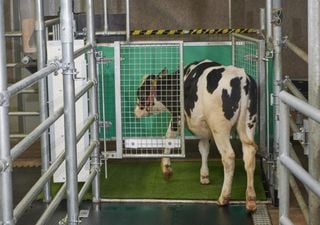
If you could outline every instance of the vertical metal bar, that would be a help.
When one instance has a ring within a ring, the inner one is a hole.
[[[228,3],[228,28],[230,28],[231,30],[232,26],[232,0],[229,0]]]
[[[279,218],[283,217],[288,217],[289,207],[289,192],[290,194],[289,185],[289,175],[288,170],[280,161],[279,166],[279,177],[282,179],[279,179]],[[289,127],[289,110],[287,105],[281,101],[279,102],[280,120],[280,130],[279,130],[282,136],[279,143],[280,147],[280,153],[279,151],[280,156],[289,156],[290,149],[289,134],[290,134]]]
[[[4,96],[7,90],[7,81],[6,58],[5,35],[4,12],[4,0],[0,0],[0,60],[0,163],[4,166],[0,172],[0,223],[8,225],[14,224],[13,217],[13,204],[12,181],[12,162],[10,154],[9,120],[8,112],[9,108],[9,99]],[[1,101],[1,97],[4,98]]]
[[[280,138],[279,125],[279,94],[281,90],[282,70],[282,29],[281,20],[280,23],[273,23],[273,38],[274,60],[274,66],[273,89],[273,95],[274,101],[273,99],[274,113],[274,132],[273,155],[275,161],[277,156],[279,152],[279,142]],[[274,0],[273,3],[274,13],[273,15],[276,20],[282,18],[277,16],[274,12],[282,12],[282,0]],[[277,189],[278,181],[276,178],[276,174],[274,174],[274,188]],[[273,198],[276,195],[275,192]]]
[[[129,43],[130,39],[130,7],[129,0],[126,0],[126,39]]]
[[[68,224],[73,225],[78,224],[79,207],[78,200],[77,173],[77,153],[76,138],[75,107],[75,97],[74,74],[75,70],[73,52],[73,22],[72,1],[60,0],[61,12],[60,17],[61,27],[62,58],[63,81],[64,103],[64,115],[65,137],[66,161],[66,170],[67,192],[67,202]]]
[[[103,5],[104,9],[103,7],[104,19],[104,32],[106,33],[108,30],[108,5],[107,1],[109,0],[103,0]]]
[[[96,119],[94,123],[92,124],[90,132],[91,134],[91,141],[95,142],[99,142],[99,130],[98,107],[98,85],[97,87],[98,82],[96,66],[95,49],[95,38],[94,15],[94,7],[93,0],[87,0],[87,16],[86,14],[87,22],[87,38],[88,42],[92,45],[92,49],[88,55],[88,73],[89,79],[94,82],[94,86],[90,89],[89,93],[90,103],[90,111],[91,115],[95,116]],[[97,175],[95,177],[93,181],[92,191],[93,193],[93,202],[97,203],[100,202],[100,156],[99,145],[97,145],[92,155],[91,160],[92,165],[91,172],[95,171]]]
[[[121,71],[120,65],[121,61],[120,48],[120,42],[115,42],[114,44],[114,48],[115,64],[114,62],[115,70],[115,112],[117,116],[116,117],[116,141],[117,157],[122,158],[123,151],[122,138],[122,122],[121,101]]]
[[[259,140],[260,144],[259,144],[261,152],[265,155],[266,155],[267,147],[266,149],[267,143],[267,138],[266,140],[267,135],[266,130],[267,123],[266,114],[266,86],[267,78],[265,68],[264,55],[265,57],[265,43],[262,39],[261,41],[257,42],[258,54],[258,60],[259,58],[257,65],[257,77],[259,84]]]
[[[236,46],[237,42],[236,44],[236,39],[233,33],[232,35],[232,65],[235,66],[236,60]]]
[[[37,54],[37,61],[38,71],[46,66],[46,50],[44,16],[43,0],[36,0],[35,4],[36,8],[36,32]],[[39,81],[39,97],[40,121],[43,122],[48,118],[48,112],[47,103],[48,99],[47,92],[47,76]],[[50,165],[50,154],[49,149],[50,145],[49,141],[48,130],[46,130],[41,136],[41,149],[42,169],[41,173],[44,174],[48,169]],[[50,182],[45,184],[43,191],[44,196],[43,201],[45,202],[51,202],[51,195]]]
[[[271,47],[272,31],[272,0],[266,0],[266,10],[265,14],[266,28],[266,39],[268,48]]]
[[[309,103],[316,108],[320,108],[320,61],[320,17],[320,4],[318,0],[309,0],[308,3],[308,70],[308,81],[309,87],[308,89]],[[308,158],[309,166],[309,172],[311,176],[317,180],[320,180],[320,166],[319,162],[320,158],[320,148],[319,150],[320,142],[319,135],[320,129],[320,125],[313,120],[309,120],[309,154]],[[320,215],[319,211],[320,205],[320,199],[316,198],[315,194],[309,191],[309,225],[320,225]]]
[[[181,135],[180,133],[181,139],[181,153],[185,158],[185,134],[184,130],[185,126],[184,127],[185,122],[184,117],[184,110],[181,109],[184,109],[184,83],[183,76],[184,78],[183,70],[183,54],[183,43],[182,41],[179,45],[180,57],[180,111],[181,125],[180,129]]]

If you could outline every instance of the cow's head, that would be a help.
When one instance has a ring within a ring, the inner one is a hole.
[[[153,114],[153,113],[162,111],[166,110],[165,106],[159,101],[158,101],[156,97],[159,87],[159,79],[160,79],[167,75],[168,73],[167,69],[163,69],[158,75],[146,75],[143,79],[137,91],[136,96],[137,94],[137,99],[134,113],[137,118],[139,118]]]

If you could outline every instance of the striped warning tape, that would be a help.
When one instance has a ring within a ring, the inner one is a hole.
[[[201,29],[181,30],[167,30],[163,29],[157,30],[135,30],[131,31],[131,35],[135,36],[148,35],[191,35],[210,34],[221,34],[240,33],[257,33],[257,29],[247,28],[238,28],[234,29],[227,28],[223,29]]]

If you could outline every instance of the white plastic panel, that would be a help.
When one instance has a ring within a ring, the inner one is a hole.
[[[49,107],[50,115],[63,105],[63,77],[61,70],[56,74],[52,74],[48,76]],[[50,131],[51,153],[51,157],[53,161],[65,148],[64,135],[64,117],[62,116],[51,127]],[[84,94],[76,103],[76,124],[77,132],[80,130],[88,116],[88,95]],[[84,86],[87,81],[87,72],[85,56],[83,55],[75,59],[75,66],[78,73],[77,77],[84,79],[75,79],[75,91],[76,93]],[[56,58],[61,58],[61,45],[60,41],[48,41],[47,49],[48,55],[48,61],[52,60]],[[89,133],[87,132],[77,144],[78,160],[81,158],[89,144]],[[65,182],[66,178],[65,167],[65,163],[63,163],[54,175],[54,182]],[[89,174],[90,165],[88,161],[81,171],[78,176],[78,180],[81,182],[85,182]],[[74,40],[74,49],[76,50],[84,46],[83,40]]]

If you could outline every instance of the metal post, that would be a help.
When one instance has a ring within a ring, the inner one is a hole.
[[[266,22],[266,32],[267,48],[270,49],[271,49],[272,45],[271,41],[272,37],[272,0],[266,0],[266,10],[265,14]]]
[[[90,133],[91,135],[91,141],[96,141],[97,143],[99,139],[98,112],[98,81],[96,68],[95,47],[95,38],[94,15],[94,7],[93,0],[87,0],[87,38],[88,42],[92,45],[92,49],[88,55],[88,69],[89,79],[94,82],[94,86],[90,89],[89,93],[90,103],[90,111],[91,115],[95,116],[96,120],[91,127]],[[100,202],[100,155],[99,146],[100,145],[96,146],[91,158],[92,166],[91,170],[98,172],[94,179],[92,188],[93,196],[93,202],[97,203]]]
[[[43,5],[43,0],[36,0],[35,4],[36,8],[36,33],[37,55],[37,61],[38,71],[46,66],[46,47],[45,28],[43,10],[44,12]],[[41,122],[45,121],[48,117],[48,112],[47,103],[48,99],[47,92],[47,76],[39,81],[39,98],[40,120]],[[50,165],[50,152],[49,148],[50,144],[49,141],[48,130],[41,135],[41,147],[42,169],[41,173],[44,174],[48,169]],[[43,201],[45,202],[51,202],[51,195],[50,182],[45,184],[43,191],[44,196]]]
[[[282,20],[281,22],[282,14],[282,0],[273,0],[273,38],[274,60],[274,68],[273,89],[273,93],[274,101],[273,99],[274,107],[274,140],[273,147],[274,153],[273,151],[274,160],[276,160],[277,153],[279,153],[279,143],[280,139],[279,124],[279,94],[281,90],[282,70]],[[276,176],[276,172],[274,175],[274,187],[276,191],[278,183]],[[276,193],[273,193],[273,197],[276,197]],[[277,199],[272,199],[275,201]]]
[[[308,81],[309,87],[308,89],[309,103],[316,108],[320,108],[320,101],[319,103],[320,95],[320,32],[320,16],[319,12],[320,8],[320,4],[318,0],[309,0],[308,3],[308,70]],[[310,131],[309,136],[309,155],[308,159],[309,165],[309,172],[312,177],[319,181],[320,177],[320,166],[319,162],[320,158],[320,138],[319,140],[320,125],[315,122],[316,121],[309,120],[309,127]],[[320,225],[320,215],[319,210],[320,206],[320,202],[319,198],[316,198],[314,193],[309,191],[309,225]]]
[[[60,30],[61,34],[62,52],[63,88],[64,96],[64,115],[65,137],[66,161],[66,170],[67,192],[67,202],[68,224],[73,225],[78,224],[79,207],[78,200],[77,173],[77,157],[76,134],[75,111],[75,91],[74,82],[75,70],[73,52],[73,22],[72,1],[60,0],[61,11],[60,18],[61,23]]]
[[[126,39],[129,43],[130,39],[130,7],[129,0],[126,0]]]
[[[0,172],[0,223],[2,224],[9,225],[14,224],[13,217],[13,204],[12,181],[12,162],[10,154],[9,122],[8,110],[9,110],[9,101],[8,97],[0,100],[0,163],[2,164]],[[2,18],[0,21],[0,97],[6,94],[7,88],[7,77],[6,62],[5,31],[4,18],[4,0],[0,0],[0,18]]]
[[[280,197],[279,206],[279,218],[284,217],[288,217],[289,207],[289,174],[287,168],[281,163],[279,163],[279,175],[282,179],[279,179],[279,199]],[[290,147],[289,146],[289,113],[288,106],[280,100],[280,107],[279,105],[280,111],[280,130],[282,137],[280,140],[280,156],[289,156]]]

